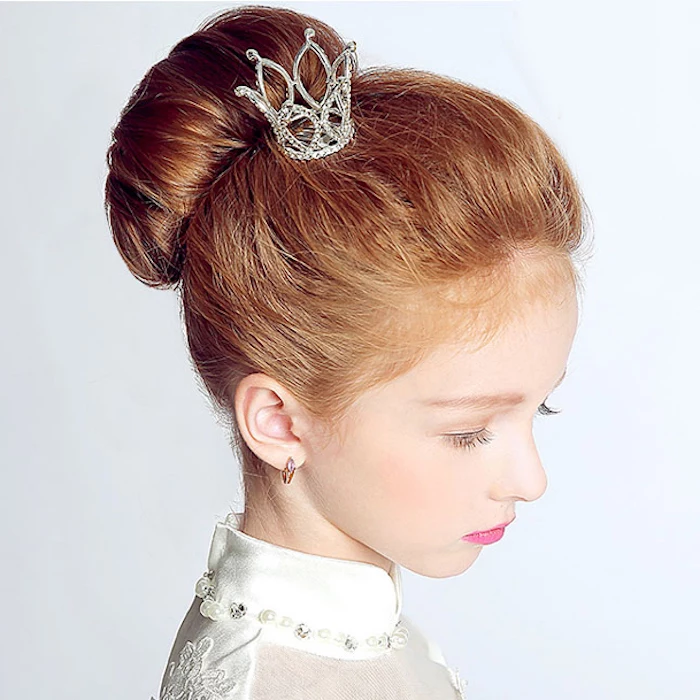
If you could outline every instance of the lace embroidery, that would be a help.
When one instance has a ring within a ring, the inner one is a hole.
[[[203,657],[207,654],[213,644],[213,639],[209,637],[204,637],[194,644],[188,640],[181,651],[177,665],[173,662],[169,665],[167,682],[160,696],[160,700],[223,700],[237,683],[225,677],[225,672],[221,669],[213,669],[202,672]]]
[[[461,700],[466,700],[465,690],[466,691],[465,685],[469,682],[459,677],[459,669],[454,669],[448,666],[448,670],[451,682],[454,687],[458,692],[458,695]]]

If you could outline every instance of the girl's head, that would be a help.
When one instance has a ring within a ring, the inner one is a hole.
[[[145,75],[120,116],[108,154],[106,203],[116,246],[135,276],[152,287],[175,286],[180,293],[190,353],[217,414],[228,426],[242,466],[246,513],[271,531],[285,523],[305,523],[301,538],[317,537],[316,552],[383,563],[390,559],[427,576],[449,576],[467,569],[480,550],[460,537],[512,519],[515,501],[539,498],[547,484],[532,436],[532,420],[564,371],[577,326],[585,206],[569,167],[542,129],[513,104],[484,90],[434,73],[403,69],[360,69],[352,75],[351,112],[356,134],[349,144],[327,158],[293,161],[279,148],[266,117],[247,99],[234,94],[236,85],[255,86],[255,67],[245,55],[249,47],[290,70],[308,26],[332,62],[347,42],[316,18],[278,7],[248,6],[220,14],[177,45]],[[326,72],[310,51],[299,64],[302,81],[317,100],[326,89]],[[265,71],[267,97],[279,107],[287,87],[277,74]],[[519,401],[494,404],[443,401],[478,395],[518,394]],[[290,486],[279,477],[290,455],[300,467]],[[452,434],[478,433],[470,440]]]

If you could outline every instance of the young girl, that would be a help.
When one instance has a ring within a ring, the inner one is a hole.
[[[515,504],[540,498],[547,484],[531,431],[534,413],[553,413],[544,401],[563,378],[577,326],[580,280],[576,257],[581,248],[585,205],[569,167],[542,129],[509,101],[457,80],[418,70],[359,69],[355,45],[315,18],[279,7],[245,6],[221,14],[181,41],[145,75],[120,116],[108,154],[106,202],[115,243],[134,276],[152,287],[176,286],[181,298],[190,353],[218,414],[227,421],[242,468],[245,508],[216,523],[206,566],[172,648],[160,689],[160,700],[264,700],[453,699],[465,696],[459,673],[402,612],[401,566],[429,577],[454,577],[470,567],[485,545],[498,540],[516,516]]]

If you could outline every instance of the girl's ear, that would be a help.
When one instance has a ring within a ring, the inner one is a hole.
[[[253,373],[242,379],[236,389],[234,402],[236,420],[242,437],[250,449],[263,461],[281,470],[291,454],[298,465],[307,460],[302,439],[308,427],[305,410],[289,391],[278,382],[263,373]]]

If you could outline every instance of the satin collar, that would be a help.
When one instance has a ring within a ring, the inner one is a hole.
[[[386,653],[399,644],[386,644],[387,637],[393,641],[402,629],[399,625],[402,608],[401,567],[393,562],[389,573],[378,565],[311,554],[280,546],[251,536],[240,530],[243,513],[230,512],[223,521],[216,524],[208,559],[208,568],[213,573],[216,596],[229,611],[231,604],[243,603],[247,616],[256,616],[263,623],[263,631],[277,643],[335,658],[367,658]],[[349,635],[358,645],[348,651],[345,641]],[[304,626],[298,633],[294,631],[301,622]]]

